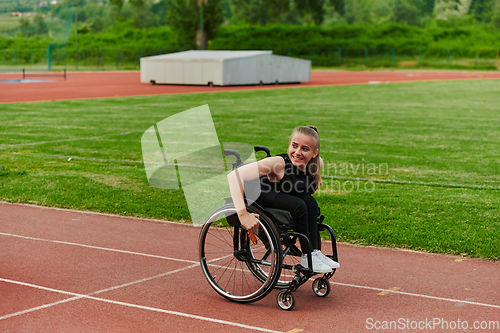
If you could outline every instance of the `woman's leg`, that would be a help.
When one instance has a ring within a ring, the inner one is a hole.
[[[309,194],[304,194],[299,197],[305,202],[308,210],[308,225],[311,242],[314,250],[321,250],[321,239],[318,228],[318,223],[319,208],[317,203],[314,197]],[[338,263],[327,257],[319,251],[315,254],[320,257],[323,262],[332,268],[339,268],[340,266]]]
[[[317,202],[314,197],[309,194],[304,194],[298,197],[306,204],[308,215],[307,217],[308,229],[313,250],[320,249],[319,244],[320,246],[320,241],[317,222],[319,209]]]
[[[289,211],[292,215],[294,226],[294,230],[299,233],[303,234],[310,239],[308,220],[309,212],[306,203],[299,197],[279,192],[280,193],[274,193],[267,195],[262,195],[257,202],[264,207],[280,209]],[[299,239],[301,245],[302,253],[306,253],[305,251],[307,244],[303,239]],[[313,244],[313,248],[311,251],[315,248]]]
[[[293,219],[295,231],[304,234],[311,242],[312,248],[311,250],[312,268],[315,273],[326,273],[331,272],[331,267],[322,260],[317,254],[321,252],[312,252],[318,248],[318,231],[317,224],[318,206],[314,198],[309,195],[303,198],[282,193],[268,193],[261,196],[257,202],[265,207],[287,210],[291,213]],[[305,267],[308,267],[307,253],[305,249],[309,247],[306,240],[299,238],[302,252],[301,264]],[[311,240],[310,235],[314,235]],[[311,229],[313,233],[309,233]]]

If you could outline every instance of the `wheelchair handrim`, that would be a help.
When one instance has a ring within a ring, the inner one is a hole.
[[[205,254],[204,243],[203,245],[204,240],[201,236],[199,241],[200,261],[204,274],[212,288],[218,292],[221,295],[233,301],[250,302],[260,298],[263,293],[267,294],[266,292],[271,282],[272,276],[268,276],[265,282],[258,289],[251,293],[243,296],[235,295],[227,291],[215,281],[210,272],[209,265],[218,266],[206,261]],[[200,235],[204,235],[203,237],[206,237],[206,229],[210,228],[212,223],[217,220],[217,217],[223,214],[230,213],[236,213],[233,205],[227,205],[229,206],[224,206],[212,213],[203,226]],[[273,243],[269,242],[271,254],[274,259],[270,261],[269,267],[273,270],[276,269],[279,254]],[[271,236],[268,231],[263,225],[261,221],[259,221],[262,229],[269,240],[271,240]]]

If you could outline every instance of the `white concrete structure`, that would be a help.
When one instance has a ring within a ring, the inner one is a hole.
[[[289,83],[294,83],[306,81],[310,81],[311,61],[289,57],[273,55],[271,51],[187,51],[176,53],[140,58],[141,83],[201,85],[213,85],[220,86]]]

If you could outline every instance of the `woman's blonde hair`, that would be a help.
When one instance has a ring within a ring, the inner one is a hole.
[[[311,126],[302,126],[296,127],[293,131],[289,141],[290,144],[292,138],[295,133],[300,133],[309,136],[313,139],[315,146],[312,151],[318,150],[318,154],[313,158],[309,161],[306,167],[307,172],[312,176],[315,182],[316,190],[322,185],[321,171],[320,154],[320,139],[319,132],[316,126],[309,125]]]

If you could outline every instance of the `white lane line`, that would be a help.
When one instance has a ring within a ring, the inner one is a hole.
[[[282,332],[264,328],[237,323],[213,318],[196,315],[180,312],[145,306],[129,303],[117,301],[86,295],[69,292],[27,283],[11,280],[0,278],[0,281],[26,286],[73,296],[72,300],[83,298],[102,302],[112,304],[133,308],[174,315],[187,318],[200,320],[218,324],[222,324],[257,331],[273,333],[284,333]],[[69,300],[64,300],[55,303],[59,304]],[[40,306],[39,309],[43,308],[48,306]],[[0,319],[7,319],[3,317],[0,317]]]
[[[76,246],[93,249],[108,251],[127,254],[138,255],[146,257],[156,258],[175,261],[190,263],[198,263],[198,261],[195,261],[175,258],[156,255],[142,253],[124,250],[115,249],[102,247],[83,244],[63,241],[51,240],[33,237],[12,234],[0,232],[0,235],[13,237],[31,240],[47,242],[52,243]]]
[[[160,256],[128,251],[122,250],[113,249],[82,244],[59,241],[30,237],[11,234],[5,233],[0,232],[0,235],[22,238],[26,239],[42,241],[83,247],[102,250],[111,251],[121,253],[131,254],[163,259],[184,262],[199,265],[199,262],[195,261],[173,258]],[[404,295],[439,300],[453,302],[459,302],[467,304],[482,306],[496,308],[500,309],[500,305],[495,305],[491,304],[468,301],[446,298],[435,296],[412,293],[405,292],[399,291],[389,291],[392,293],[396,293]],[[379,288],[375,287],[365,286],[335,282],[329,282],[332,284],[364,289],[368,289],[378,291],[388,291],[387,289]],[[222,258],[218,258],[210,261],[210,263],[214,262]]]
[[[32,308],[20,311],[0,317],[0,320],[8,319],[9,318],[19,316],[24,314],[51,307],[56,305],[61,304],[80,299],[83,298],[78,296],[79,297],[74,297],[55,302]],[[0,278],[0,281],[8,282],[10,281],[4,281],[6,280]]]
[[[138,280],[131,282],[125,283],[121,285],[103,289],[89,294],[86,296],[91,296],[118,289],[148,281],[176,273],[193,268],[199,266],[199,264],[194,264],[189,266],[171,271],[154,276]],[[9,318],[25,314],[31,312],[50,307],[60,304],[84,298],[83,296],[78,296],[70,298],[51,303],[36,307],[20,311],[0,317],[0,320]],[[39,286],[39,289],[42,289],[53,292],[62,293],[58,290]],[[9,280],[0,278],[0,281],[15,283],[11,280]],[[27,286],[31,286],[31,285],[20,282],[16,284],[19,284]],[[74,293],[70,293],[71,296]]]
[[[51,158],[58,158],[68,160],[69,157],[73,160],[79,160],[90,161],[110,163],[112,162],[117,163],[126,163],[139,164],[143,164],[143,161],[141,160],[115,159],[92,158],[75,156],[69,155],[59,155],[39,153],[29,153],[17,152],[13,152],[11,153],[15,155],[32,156],[43,156]]]
[[[148,222],[157,222],[167,224],[182,225],[188,227],[196,227],[191,223],[189,224],[164,220],[146,218],[142,218],[130,216],[123,216],[114,214],[98,212],[86,211],[79,210],[73,209],[52,207],[35,205],[32,204],[16,203],[1,201],[0,199],[0,204],[15,206],[22,206],[32,208],[50,210],[60,211],[67,212],[82,214],[91,215],[95,215],[109,217],[124,219],[128,219],[137,221]]]
[[[466,304],[481,306],[495,308],[500,309],[500,305],[496,305],[492,304],[475,302],[441,297],[428,295],[413,293],[406,292],[395,290],[386,289],[374,287],[358,285],[344,283],[336,282],[329,282],[332,284],[356,288],[373,290],[376,291],[386,291],[395,294],[399,294],[409,296],[445,301],[456,303],[458,302]]]
[[[86,140],[91,140],[98,139],[106,137],[115,136],[119,136],[126,135],[132,133],[132,131],[127,131],[129,132],[115,133],[98,136],[90,137],[86,137],[69,139],[65,139],[50,141],[44,141],[28,143],[12,144],[7,144],[2,147],[0,145],[0,149],[4,149],[8,148],[24,146],[31,146],[44,144],[51,143],[55,143],[68,142]]]
[[[401,184],[431,186],[443,187],[458,188],[486,189],[500,190],[500,186],[481,185],[469,184],[446,183],[434,182],[410,181],[405,180],[389,179],[367,178],[360,177],[334,176],[330,176],[326,175],[321,177],[328,178],[334,180],[344,180],[359,181],[368,182],[370,181],[380,183]]]

